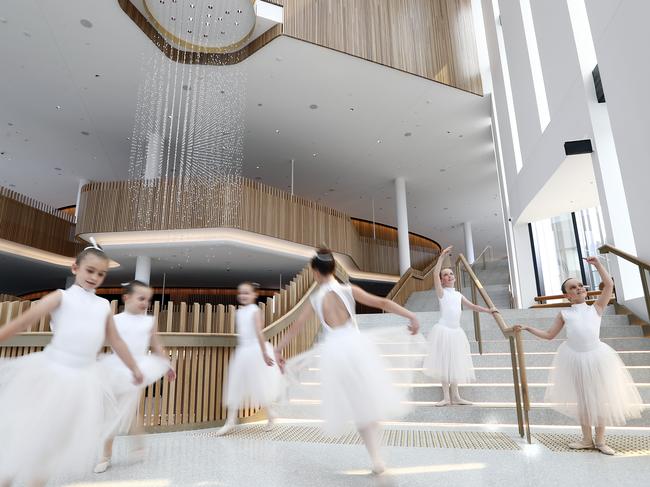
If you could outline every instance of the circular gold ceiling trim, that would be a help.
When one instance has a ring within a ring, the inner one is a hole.
[[[148,19],[157,30],[165,37],[172,41],[180,47],[194,52],[215,53],[230,53],[247,44],[249,39],[256,27],[256,21],[251,29],[242,40],[227,46],[219,47],[208,47],[195,44],[179,37],[170,32],[158,21],[149,8],[147,0],[143,0],[144,9],[147,15]],[[255,0],[251,0],[251,2],[254,6]]]

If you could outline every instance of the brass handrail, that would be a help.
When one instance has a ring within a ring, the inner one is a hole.
[[[527,441],[531,443],[530,425],[529,418],[530,404],[524,352],[521,331],[508,326],[500,314],[495,314],[494,318],[502,333],[509,342],[512,367],[516,410],[520,437],[526,437]],[[461,281],[460,277],[464,271],[470,279],[472,303],[477,304],[477,293],[479,294],[488,308],[495,308],[493,302],[474,272],[471,266],[463,254],[459,254],[455,262],[457,288],[460,292]],[[479,353],[483,354],[483,348],[480,323],[480,316],[478,312],[473,312],[475,336],[479,349]]]
[[[644,299],[648,316],[650,320],[650,295],[649,276],[645,273],[650,271],[650,263],[644,261],[635,256],[610,245],[606,244],[598,249],[601,254],[611,253],[637,266],[639,270],[644,295]]]

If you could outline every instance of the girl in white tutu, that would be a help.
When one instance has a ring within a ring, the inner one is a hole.
[[[520,326],[539,338],[553,340],[565,326],[567,340],[558,347],[544,400],[561,412],[579,421],[584,439],[568,445],[573,449],[597,449],[604,454],[612,455],[616,452],[605,443],[605,426],[624,425],[627,418],[640,417],[642,401],[629,373],[616,352],[599,338],[601,318],[612,296],[613,281],[601,262],[595,257],[587,257],[586,261],[597,268],[603,283],[602,293],[592,307],[586,304],[587,292],[582,283],[575,278],[567,279],[562,285],[562,291],[571,303],[571,308],[560,312],[549,330],[544,331],[528,326]],[[595,440],[592,436],[592,426],[595,426]]]
[[[116,330],[108,301],[95,295],[95,290],[104,281],[110,260],[98,247],[90,247],[80,253],[72,267],[76,284],[64,291],[58,290],[46,296],[26,312],[0,329],[0,341],[6,340],[23,331],[46,315],[51,315],[52,340],[43,352],[33,353],[18,359],[5,361],[0,367],[0,485],[7,486],[24,480],[30,487],[44,485],[48,478],[58,475],[81,475],[93,466],[101,438],[106,394],[110,394],[100,374],[96,356],[107,340],[128,367],[135,383],[141,383],[143,378],[137,364]]]
[[[324,328],[323,340],[319,343],[322,399],[321,405],[325,431],[330,434],[341,434],[350,422],[354,423],[361,436],[373,462],[373,472],[380,475],[385,469],[380,453],[380,438],[379,421],[404,413],[403,394],[391,384],[391,379],[386,370],[388,365],[382,359],[376,345],[358,331],[355,318],[355,301],[405,317],[410,320],[409,329],[412,334],[417,334],[419,325],[415,314],[387,299],[371,295],[357,286],[339,283],[334,276],[335,262],[332,252],[321,248],[311,262],[311,267],[319,287],[312,295],[299,316],[289,329],[275,351],[276,360],[284,367],[282,351],[315,312]]]
[[[451,246],[444,249],[441,253],[434,269],[434,285],[440,304],[440,321],[432,327],[428,337],[429,351],[424,361],[424,373],[442,384],[443,398],[436,406],[444,406],[452,404],[467,405],[472,403],[460,397],[457,384],[466,384],[475,380],[475,376],[468,339],[460,324],[462,309],[462,304],[473,311],[488,313],[498,313],[496,309],[492,310],[472,303],[454,288],[455,282],[455,276],[453,270],[449,268],[442,269],[443,259],[451,253]]]
[[[123,291],[124,312],[117,314],[114,318],[117,331],[128,347],[144,377],[143,383],[139,387],[132,384],[129,378],[129,370],[115,354],[105,355],[100,360],[101,369],[109,384],[114,398],[115,413],[107,420],[106,429],[108,437],[104,444],[103,457],[95,468],[94,473],[103,473],[110,467],[113,443],[115,435],[132,433],[138,435],[142,433],[142,427],[134,422],[140,397],[141,387],[154,383],[166,373],[171,382],[177,377],[170,365],[168,356],[161,344],[156,332],[156,323],[154,317],[147,314],[154,291],[143,282],[134,280],[124,286]],[[143,456],[143,450],[140,441],[134,451],[134,455]],[[153,354],[149,354],[150,348]]]
[[[272,345],[264,340],[263,333],[263,319],[261,310],[257,304],[257,289],[259,285],[255,283],[246,282],[238,285],[238,300],[241,305],[236,313],[236,329],[238,336],[238,344],[233,357],[230,362],[227,382],[225,392],[225,403],[228,409],[227,421],[217,434],[223,435],[231,431],[236,424],[239,408],[245,404],[254,408],[265,407],[268,418],[267,431],[272,428],[275,417],[273,406],[281,394],[283,380],[281,371],[272,358],[273,354]]]

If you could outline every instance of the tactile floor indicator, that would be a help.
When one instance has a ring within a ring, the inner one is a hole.
[[[447,448],[466,449],[501,450],[520,450],[519,446],[512,438],[505,434],[496,432],[439,431],[420,429],[398,429],[388,428],[382,430],[382,442],[383,446],[401,447]],[[265,431],[265,425],[240,425],[224,438],[276,441],[299,442],[328,444],[361,445],[362,441],[357,433],[353,432],[337,437],[326,436],[319,427],[296,425],[276,425],[272,431]],[[195,433],[196,435],[206,437],[216,437],[216,431]]]
[[[607,445],[614,449],[617,456],[633,456],[650,455],[650,436],[632,435],[611,435],[607,434],[606,439]],[[580,441],[582,437],[579,435],[547,433],[538,433],[533,435],[533,437],[551,451],[558,452],[592,453],[597,450],[573,450],[568,447],[568,443]]]

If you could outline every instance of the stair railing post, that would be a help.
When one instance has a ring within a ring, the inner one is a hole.
[[[648,281],[648,277],[646,271],[643,267],[639,266],[640,275],[643,289],[645,303],[649,319],[650,319],[650,291]]]
[[[518,368],[515,338],[511,335],[509,338],[510,351],[512,367],[516,410],[519,435],[523,438],[525,434],[523,418],[523,410],[521,398],[520,379]]]
[[[526,431],[526,437],[529,444],[531,443],[531,438],[529,417],[530,405],[527,377],[525,362],[525,355],[522,342],[521,331],[516,331],[515,336],[516,348],[518,357],[518,365],[521,388],[522,404],[523,419]]]
[[[481,333],[480,319],[480,315],[478,311],[473,311],[474,330],[475,334],[475,338],[478,344],[479,353],[482,355],[483,353],[483,347]],[[477,291],[475,283],[472,282],[470,286],[471,286],[471,295],[472,303],[476,305],[477,304]]]

